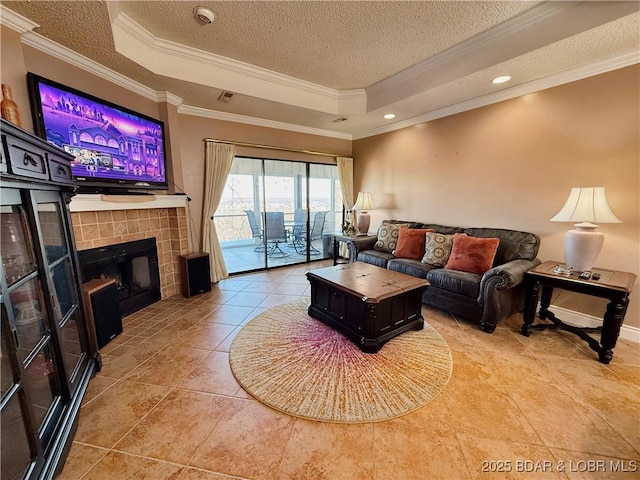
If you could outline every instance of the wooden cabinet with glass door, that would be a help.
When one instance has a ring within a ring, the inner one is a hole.
[[[67,202],[73,193],[70,183],[55,176],[66,169],[70,178],[70,156],[2,120],[2,158],[0,162],[0,258],[1,343],[0,360],[0,423],[1,439],[0,479],[52,478],[61,466],[74,430],[83,396],[89,380],[100,367],[100,359],[95,340],[89,333],[83,311],[79,272]],[[56,157],[56,171],[49,175],[49,157]],[[20,170],[25,166],[35,168],[37,180],[27,172]]]

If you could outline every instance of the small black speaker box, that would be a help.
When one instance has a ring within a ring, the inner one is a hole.
[[[87,313],[94,325],[98,348],[102,348],[123,331],[117,287],[114,279],[95,279],[88,282],[83,285],[86,306],[89,311]]]
[[[201,293],[211,291],[211,282],[209,258],[209,254],[205,252],[195,252],[180,256],[181,282],[183,296],[188,298]]]

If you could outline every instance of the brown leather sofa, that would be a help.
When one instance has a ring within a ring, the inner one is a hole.
[[[444,234],[465,233],[470,236],[490,238],[496,238],[500,240],[492,268],[482,275],[432,266],[417,260],[396,257],[391,253],[374,249],[376,238],[356,238],[353,242],[350,254],[352,258],[384,268],[426,279],[430,284],[423,296],[423,303],[480,323],[482,330],[491,334],[500,320],[515,312],[522,310],[524,301],[524,287],[523,282],[526,271],[541,263],[537,256],[540,243],[539,237],[532,233],[512,230],[491,228],[468,228],[392,220],[385,222],[409,224],[409,228],[419,228],[432,229],[436,232]]]

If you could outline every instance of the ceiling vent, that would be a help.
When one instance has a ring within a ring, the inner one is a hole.
[[[333,120],[332,119],[332,123],[340,123],[345,121],[349,119],[346,117],[340,117]]]
[[[224,103],[229,103],[234,95],[234,92],[228,91],[222,91],[222,92],[218,98],[218,101],[220,101]]]

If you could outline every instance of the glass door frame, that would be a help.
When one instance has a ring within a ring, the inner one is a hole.
[[[297,208],[306,208],[306,219],[304,227],[304,239],[308,240],[313,220],[311,209],[312,203],[310,198],[312,179],[312,171],[315,166],[335,169],[335,174],[328,177],[332,181],[330,191],[327,192],[326,209],[331,213],[332,217],[328,214],[324,232],[331,233],[335,232],[336,217],[344,215],[342,202],[337,202],[336,197],[339,190],[339,179],[337,173],[337,165],[329,163],[280,159],[257,156],[236,155],[233,161],[242,160],[259,162],[259,166],[252,167],[248,166],[242,171],[241,167],[234,173],[234,164],[229,175],[252,175],[252,197],[251,202],[245,204],[244,208],[251,207],[258,218],[263,229],[266,224],[266,216],[264,212],[269,211],[267,192],[268,188],[265,184],[266,177],[274,176],[269,171],[268,162],[278,162],[271,165],[283,165],[288,163],[292,165],[300,165],[299,173],[295,174],[296,167],[290,169],[295,172],[292,176],[286,172],[282,174],[283,178],[289,176],[293,178],[293,196],[291,205],[286,211],[286,219],[290,225],[294,223],[293,214]],[[261,248],[261,259],[257,265],[235,271],[228,267],[230,275],[263,270],[281,266],[301,264],[324,259],[321,251],[319,258],[312,254],[312,247],[309,241],[303,242],[304,251],[296,252],[303,258],[299,260],[285,261],[276,263],[270,261],[269,256],[268,234],[263,233],[260,244],[255,248]],[[224,217],[238,217],[238,212],[233,212],[228,209],[220,214],[216,212],[213,216],[214,221],[219,218],[221,223]],[[221,237],[220,232],[225,229],[221,224],[217,224],[218,236]],[[231,188],[228,179],[226,189]],[[238,241],[229,237],[226,241]],[[326,225],[332,225],[334,229],[330,229]],[[226,248],[221,245],[224,254]],[[219,212],[221,208],[222,203],[218,208]]]

